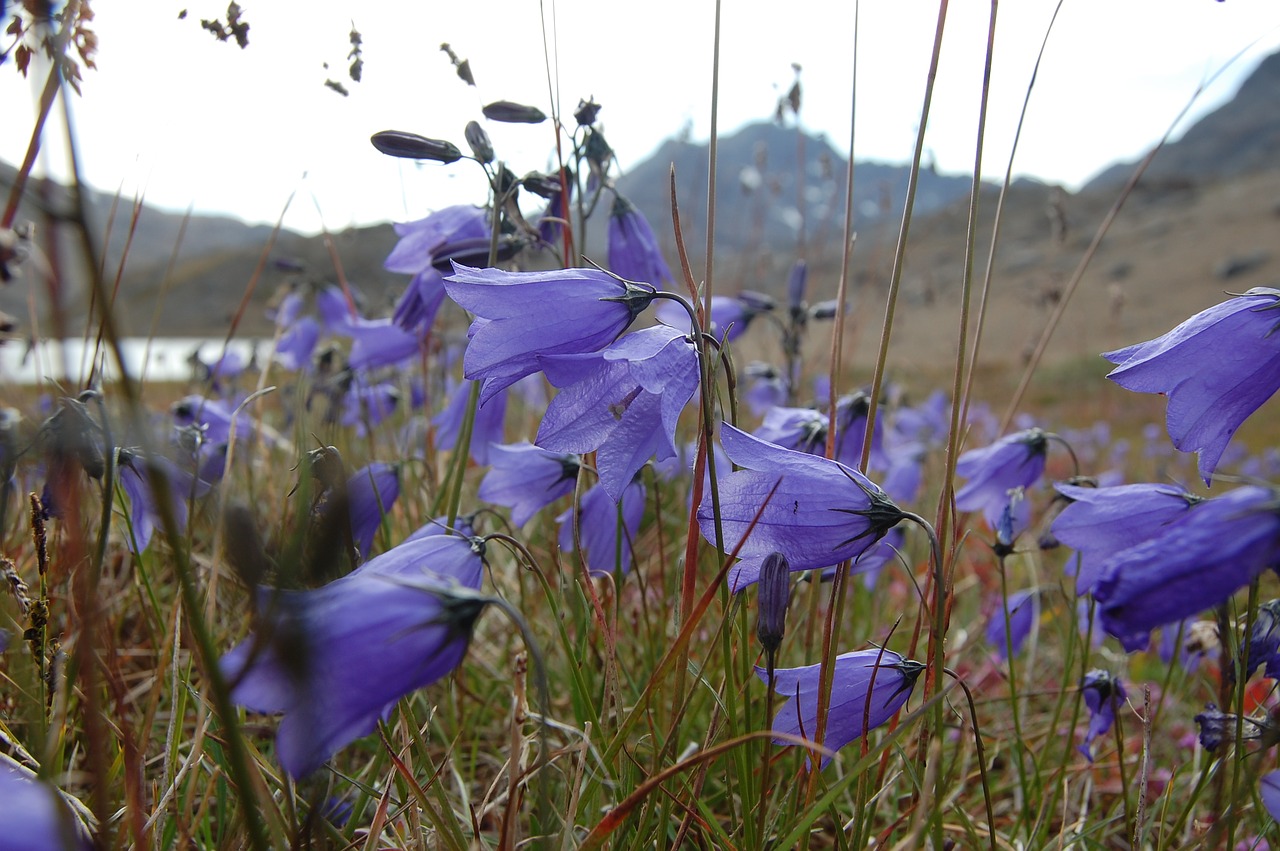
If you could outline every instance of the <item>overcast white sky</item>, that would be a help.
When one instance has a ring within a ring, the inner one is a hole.
[[[474,163],[416,165],[379,155],[367,141],[375,130],[399,129],[450,139],[465,150],[461,131],[485,103],[503,98],[549,108],[541,22],[544,12],[558,39],[556,90],[568,119],[579,97],[596,96],[607,137],[625,170],[687,124],[696,140],[709,133],[713,14],[711,0],[545,0],[298,2],[242,0],[250,27],[248,50],[216,41],[199,27],[199,18],[225,17],[226,3],[209,0],[97,0],[98,71],[89,71],[74,108],[87,178],[100,189],[144,192],[148,202],[168,208],[227,213],[252,222],[273,222],[296,189],[285,226],[304,231],[366,223],[415,218],[445,204],[483,200],[483,182]],[[1065,0],[1032,99],[1015,172],[1075,187],[1112,161],[1139,155],[1158,139],[1199,85],[1236,53],[1258,42],[1198,100],[1193,118],[1222,102],[1257,63],[1280,45],[1280,2],[1266,0]],[[724,0],[719,115],[721,134],[770,116],[777,96],[791,84],[791,62],[803,65],[803,124],[847,150],[854,50],[853,0]],[[924,0],[863,0],[859,43],[857,158],[904,162],[912,153],[938,5]],[[941,171],[971,170],[988,2],[952,0],[927,143]],[[1031,68],[1057,0],[1018,0],[1000,5],[985,169],[1002,175]],[[9,65],[0,67],[0,159],[20,162],[30,133],[35,80],[23,82]],[[517,173],[548,167],[555,145],[549,126],[489,125],[496,148]],[[342,98],[322,86],[327,74],[344,79],[351,17],[364,38],[365,79]],[[472,65],[479,89],[463,86],[438,44],[447,41]],[[65,147],[53,136],[44,166],[60,173]]]

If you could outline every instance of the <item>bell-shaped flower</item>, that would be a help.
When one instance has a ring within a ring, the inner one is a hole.
[[[1272,679],[1280,679],[1280,599],[1273,599],[1259,606],[1258,610],[1251,629],[1248,648],[1248,665],[1249,669],[1246,673],[1250,675],[1259,667],[1265,666],[1265,676]]]
[[[829,426],[829,416],[815,409],[777,406],[766,411],[760,427],[752,433],[759,439],[787,449],[814,455],[824,455]]]
[[[470,446],[470,457],[478,464],[483,466],[489,464],[491,444],[503,442],[507,396],[504,390],[479,403],[474,416]],[[431,421],[435,428],[436,447],[443,450],[454,450],[461,432],[470,397],[470,382],[460,382],[452,390],[445,405]]]
[[[751,321],[760,311],[759,307],[746,299],[734,296],[712,295],[710,320],[704,330],[717,340],[732,342],[744,333]],[[688,331],[690,327],[690,318],[684,307],[672,300],[663,300],[655,309],[655,317],[660,321],[675,328]]]
[[[1161,534],[1109,557],[1101,566],[1092,594],[1100,606],[1102,626],[1130,651],[1145,647],[1152,628],[1183,619],[1223,602],[1266,570],[1280,565],[1280,493],[1267,488],[1247,486],[1203,502],[1167,525]]]
[[[83,824],[54,787],[6,760],[0,759],[0,846],[7,851],[89,851],[94,847]]]
[[[347,502],[353,542],[362,558],[366,557],[372,545],[373,539],[384,518],[390,511],[400,494],[399,470],[396,466],[381,462],[375,462],[355,472],[346,483]]]
[[[741,544],[738,554],[746,565],[756,565],[772,551],[785,552],[793,571],[829,567],[847,559],[858,559],[906,515],[872,480],[836,461],[775,446],[725,424],[720,435],[725,452],[740,469],[722,477],[719,488],[720,516],[726,554]],[[703,534],[709,542],[716,539],[711,493],[705,494],[697,516]],[[731,574],[731,587],[736,591],[755,577],[735,579]]]
[[[1077,748],[1089,761],[1093,763],[1092,742],[1110,730],[1114,723],[1116,706],[1124,704],[1127,696],[1121,680],[1100,669],[1094,669],[1085,674],[1080,685],[1082,696],[1089,713],[1089,725],[1084,741]]]
[[[1198,453],[1198,470],[1208,484],[1229,441],[1239,426],[1280,388],[1280,335],[1274,333],[1280,323],[1280,289],[1257,288],[1196,314],[1161,337],[1102,355],[1117,366],[1107,377],[1126,389],[1168,396],[1166,427],[1176,449]]]
[[[787,399],[788,387],[786,378],[775,366],[763,362],[755,361],[747,364],[739,387],[745,386],[739,396],[748,406],[753,416],[761,417],[772,407],[783,405]]]
[[[1054,485],[1058,492],[1071,501],[1052,522],[1051,530],[1056,540],[1080,553],[1080,563],[1076,578],[1077,595],[1082,595],[1091,591],[1098,578],[1100,567],[1110,556],[1160,534],[1167,526],[1203,499],[1174,485],[1133,484],[1104,488],[1096,488],[1061,483]]]
[[[1009,435],[984,448],[967,451],[957,459],[956,474],[968,480],[955,495],[956,507],[962,511],[981,511],[990,527],[995,528],[1008,501],[1008,491],[1018,487],[1026,488],[1036,483],[1043,474],[1047,451],[1047,436],[1041,429],[1032,428]]]
[[[698,387],[699,375],[697,350],[684,334],[666,326],[656,326],[631,333],[600,353],[541,357],[539,361],[550,383],[562,389],[546,410],[535,443],[548,450],[575,453],[597,452],[596,464],[602,486],[615,501],[646,461],[656,455],[659,460],[676,455],[675,432],[679,416]]]
[[[887,649],[871,648],[838,655],[835,660],[824,745],[827,749],[836,751],[862,736],[863,732],[882,726],[906,703],[924,666]],[[811,740],[816,736],[821,664],[775,670],[774,690],[788,699],[773,718],[772,730]],[[755,667],[756,674],[767,683],[768,675],[764,668]],[[791,740],[775,739],[775,745],[793,745]],[[819,767],[824,768],[830,761],[830,756],[823,756]]]
[[[482,382],[481,399],[485,400],[524,377],[540,370],[539,356],[596,352],[612,343],[652,301],[656,293],[654,288],[628,283],[596,269],[572,269],[541,272],[509,272],[493,268],[477,269],[455,264],[453,274],[446,276],[445,286],[450,298],[477,317],[469,332],[469,341],[464,357],[464,376]]]
[[[347,744],[372,732],[400,698],[449,674],[461,662],[470,639],[472,627],[484,604],[476,594],[482,574],[481,549],[477,541],[454,536],[433,536],[399,545],[344,577],[312,591],[260,590],[257,630],[223,657],[219,666],[232,685],[233,702],[255,712],[283,713],[276,741],[277,758],[290,775],[298,779],[314,771]]]
[[[573,492],[580,466],[580,458],[575,454],[553,452],[526,442],[516,444],[491,446],[489,455],[491,468],[481,483],[478,492],[479,498],[487,502],[508,507],[512,510],[511,520],[514,526],[523,526],[540,510],[556,500]]]
[[[1000,659],[1008,661],[1010,654],[1017,656],[1038,622],[1040,609],[1038,592],[1033,589],[1009,594],[1004,606],[1000,607],[989,618],[985,634],[987,642]]]
[[[439,258],[450,254],[450,247],[462,240],[485,239],[489,233],[489,216],[484,209],[469,205],[457,205],[441,209],[418,221],[394,225],[399,241],[383,265],[388,271],[414,274],[413,278],[398,302],[392,319],[397,326],[407,331],[418,332],[430,326],[445,296],[443,275],[438,267]]]
[[[616,195],[608,225],[608,260],[610,269],[618,276],[627,280],[660,286],[673,281],[668,265],[663,257],[659,243],[645,217],[635,206],[620,195]]]
[[[861,460],[870,406],[870,398],[865,392],[857,391],[840,397],[836,403],[836,427],[835,458],[848,466],[862,469]],[[873,425],[871,447],[868,462],[870,468],[882,469],[888,465],[883,450],[883,418],[878,417]]]
[[[126,534],[131,551],[140,553],[146,550],[156,529],[162,525],[163,509],[152,487],[146,459],[133,450],[121,448],[118,453],[118,472],[120,485],[129,503],[129,513]],[[168,482],[169,511],[179,531],[185,530],[188,518],[188,502],[209,492],[209,484],[197,479],[163,456],[157,456],[150,462]]]
[[[586,491],[580,501],[579,537],[583,548],[588,572],[594,575],[629,572],[632,562],[632,552],[643,517],[645,505],[645,488],[637,476],[624,490],[616,501],[599,483]],[[555,519],[560,524],[559,547],[562,552],[574,552],[574,508],[569,508]]]
[[[1273,770],[1262,776],[1259,780],[1259,795],[1268,814],[1276,821],[1280,821],[1280,770]]]

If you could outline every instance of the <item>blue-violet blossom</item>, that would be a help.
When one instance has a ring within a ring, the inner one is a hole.
[[[259,629],[222,658],[220,668],[233,685],[232,698],[237,704],[260,713],[283,713],[277,736],[277,758],[290,775],[298,779],[314,771],[347,744],[372,732],[402,696],[443,678],[461,663],[483,603],[473,592],[479,588],[482,571],[479,542],[442,534],[400,544],[344,577],[315,590],[302,591],[261,590]]]
[[[1228,442],[1239,426],[1280,388],[1280,336],[1274,333],[1280,321],[1280,289],[1255,288],[1195,315],[1161,337],[1107,353],[1102,356],[1118,366],[1107,376],[1124,388],[1138,392],[1159,393],[1168,396],[1166,427],[1176,449],[1198,453],[1198,470],[1208,485]]]
[[[835,659],[824,746],[834,752],[858,738],[866,731],[883,725],[905,704],[924,665],[888,650],[872,648],[840,654]],[[775,692],[789,698],[773,718],[772,730],[776,733],[786,733],[812,740],[816,733],[821,664],[802,667],[777,669],[774,673]],[[767,683],[769,675],[764,668],[755,667],[756,674]],[[791,740],[775,739],[775,745],[793,745]],[[825,768],[831,757],[823,755],[819,767]]]
[[[488,401],[496,392],[541,369],[538,356],[596,352],[612,343],[654,299],[656,289],[620,280],[608,273],[593,269],[572,269],[537,272],[509,272],[493,268],[477,269],[455,264],[453,273],[445,278],[446,291],[454,301],[477,317],[469,332],[469,341],[464,357],[464,376],[482,381],[481,400]]]

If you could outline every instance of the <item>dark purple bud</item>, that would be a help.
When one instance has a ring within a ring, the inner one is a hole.
[[[803,316],[803,311],[807,278],[807,266],[804,260],[797,260],[791,271],[787,287],[788,297],[788,303],[793,315]]]
[[[767,294],[749,290],[743,290],[738,293],[737,298],[740,303],[748,310],[755,312],[765,312],[774,310],[776,306],[776,300]]]
[[[786,615],[789,604],[790,587],[789,580],[790,566],[785,556],[779,552],[773,552],[766,557],[761,565],[758,592],[757,636],[771,663],[784,637]]]
[[[478,122],[470,121],[466,126],[464,133],[465,138],[476,160],[485,165],[494,159],[494,151],[488,134]]]
[[[496,101],[483,107],[482,111],[487,119],[504,123],[515,123],[536,124],[544,122],[547,116],[537,107],[506,101]]]
[[[532,172],[520,180],[522,187],[533,194],[548,200],[559,197],[562,192],[562,185],[559,176]],[[568,180],[572,182],[572,173],[568,173]]]
[[[1199,729],[1199,739],[1202,747],[1209,751],[1216,751],[1224,742],[1234,740],[1238,720],[1241,726],[1241,738],[1246,741],[1261,740],[1268,744],[1274,743],[1278,731],[1273,723],[1265,718],[1240,717],[1234,714],[1221,712],[1214,703],[1206,704],[1206,710],[1194,717]]]
[[[588,126],[595,123],[601,105],[595,102],[593,98],[589,98],[586,100],[580,100],[578,107],[574,113],[574,117],[579,126]]]
[[[809,308],[809,317],[816,320],[829,320],[834,319],[838,311],[838,300],[828,300],[814,304]],[[846,305],[846,313],[848,309]]]
[[[263,581],[270,569],[270,562],[252,510],[244,503],[231,503],[223,514],[224,537],[227,559],[242,582],[249,588],[255,588]]]
[[[416,134],[400,131],[382,131],[371,135],[371,143],[382,153],[395,157],[419,160],[429,160],[449,164],[462,158],[462,153],[457,147],[448,141],[427,138]]]

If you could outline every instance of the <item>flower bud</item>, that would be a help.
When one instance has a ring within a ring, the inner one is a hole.
[[[785,633],[785,622],[789,601],[790,586],[789,581],[790,567],[786,558],[781,552],[772,552],[764,559],[760,571],[758,595],[757,637],[771,660],[780,646]]]
[[[467,142],[476,160],[483,164],[491,162],[494,158],[494,151],[488,133],[475,121],[470,121],[466,126],[464,133]]]
[[[807,266],[804,260],[798,260],[793,266],[789,277],[787,289],[789,305],[794,318],[797,314],[802,320],[804,312],[805,294],[807,279]]]
[[[375,133],[370,139],[375,148],[387,155],[401,158],[436,161],[448,164],[461,159],[462,154],[456,146],[447,141],[428,138],[408,132],[391,130]]]
[[[537,107],[506,101],[496,101],[483,107],[482,111],[487,119],[504,123],[517,123],[536,124],[544,122],[547,116]]]
[[[595,103],[593,97],[586,100],[580,100],[578,107],[574,113],[574,117],[579,126],[588,126],[594,124],[602,105]]]

